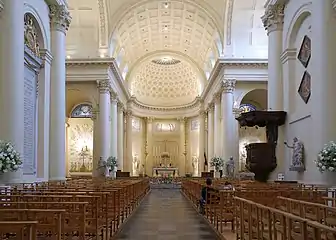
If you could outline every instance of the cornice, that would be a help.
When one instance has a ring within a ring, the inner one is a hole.
[[[113,63],[114,58],[86,58],[80,59],[80,58],[78,59],[67,59],[66,62],[66,66],[100,66],[104,66],[104,65],[108,67],[109,66]]]
[[[117,81],[118,84],[127,100],[130,98],[130,94],[124,83],[124,78],[123,80],[122,74],[121,74],[116,61],[113,57],[112,59],[112,63],[109,66],[110,70],[112,71],[113,75]]]
[[[213,87],[213,86],[216,82],[218,76],[223,68],[230,69],[254,69],[267,68],[268,66],[268,60],[266,59],[246,59],[222,58],[218,58],[216,62],[214,67],[210,75],[209,79],[208,84],[205,88],[201,96],[201,99],[204,100],[205,98]]]

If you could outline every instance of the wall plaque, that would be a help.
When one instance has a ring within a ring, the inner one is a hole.
[[[35,71],[26,66],[24,74],[24,116],[24,137],[23,160],[23,175],[36,175],[37,170],[36,147],[36,139],[37,133],[36,135],[37,103],[37,85],[36,87],[37,80],[37,76]]]

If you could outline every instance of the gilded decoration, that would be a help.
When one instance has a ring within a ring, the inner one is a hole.
[[[24,44],[38,57],[40,57],[40,47],[39,40],[38,29],[35,23],[33,16],[29,14],[25,14],[24,19]]]
[[[311,93],[311,75],[307,72],[309,71],[305,71],[302,78],[298,91],[299,94],[303,101],[307,104],[309,100]]]
[[[308,66],[310,58],[311,58],[311,39],[306,35],[305,35],[302,42],[299,52],[297,59],[298,57],[298,59],[305,68]]]

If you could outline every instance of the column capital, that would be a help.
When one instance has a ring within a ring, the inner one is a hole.
[[[179,122],[184,124],[186,120],[186,117],[180,117],[176,119],[179,121]]]
[[[110,91],[110,100],[112,104],[117,104],[118,102],[118,96],[114,91]]]
[[[52,29],[66,33],[70,25],[71,21],[71,17],[69,12],[65,5],[56,5],[52,4],[54,5],[49,5],[49,14],[51,26]]]
[[[122,102],[118,101],[117,105],[118,107],[118,111],[119,113],[124,112],[124,104]]]
[[[273,31],[281,30],[283,29],[284,17],[284,12],[285,4],[283,3],[275,3],[277,4],[269,5],[268,5],[265,11],[265,13],[261,18],[265,29],[268,33],[268,34]]]
[[[221,85],[221,89],[223,93],[231,93],[235,90],[236,80],[234,79],[222,78]]]
[[[99,109],[92,109],[91,121],[92,119],[93,121],[97,119],[99,113]]]
[[[127,110],[125,113],[125,114],[127,118],[131,118],[133,114],[131,110]]]
[[[102,80],[98,82],[98,88],[100,93],[108,93],[110,90],[110,81],[106,79],[107,80]]]
[[[221,92],[220,91],[216,92],[213,96],[213,100],[214,104],[217,103],[219,103],[221,98]]]
[[[242,109],[238,108],[233,108],[233,113],[236,118],[240,116],[242,112]]]
[[[214,109],[214,102],[210,102],[208,105],[208,109],[207,107],[208,112],[212,112]]]
[[[147,117],[145,118],[147,123],[152,123],[154,119],[154,117]]]

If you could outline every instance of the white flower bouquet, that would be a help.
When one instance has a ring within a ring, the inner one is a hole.
[[[210,165],[211,167],[215,167],[215,170],[218,171],[219,171],[222,166],[223,168],[225,164],[223,159],[219,157],[213,157],[211,160]]]
[[[336,143],[332,141],[327,144],[324,147],[319,153],[317,159],[315,162],[320,172],[326,172],[324,171],[335,172],[336,170]]]
[[[117,167],[117,158],[115,157],[110,156],[107,160],[106,165],[108,167],[112,170],[114,170],[115,167]]]
[[[20,167],[22,165],[22,161],[20,157],[20,154],[14,149],[13,145],[9,142],[1,141],[0,139],[0,173],[13,172],[17,171]]]

